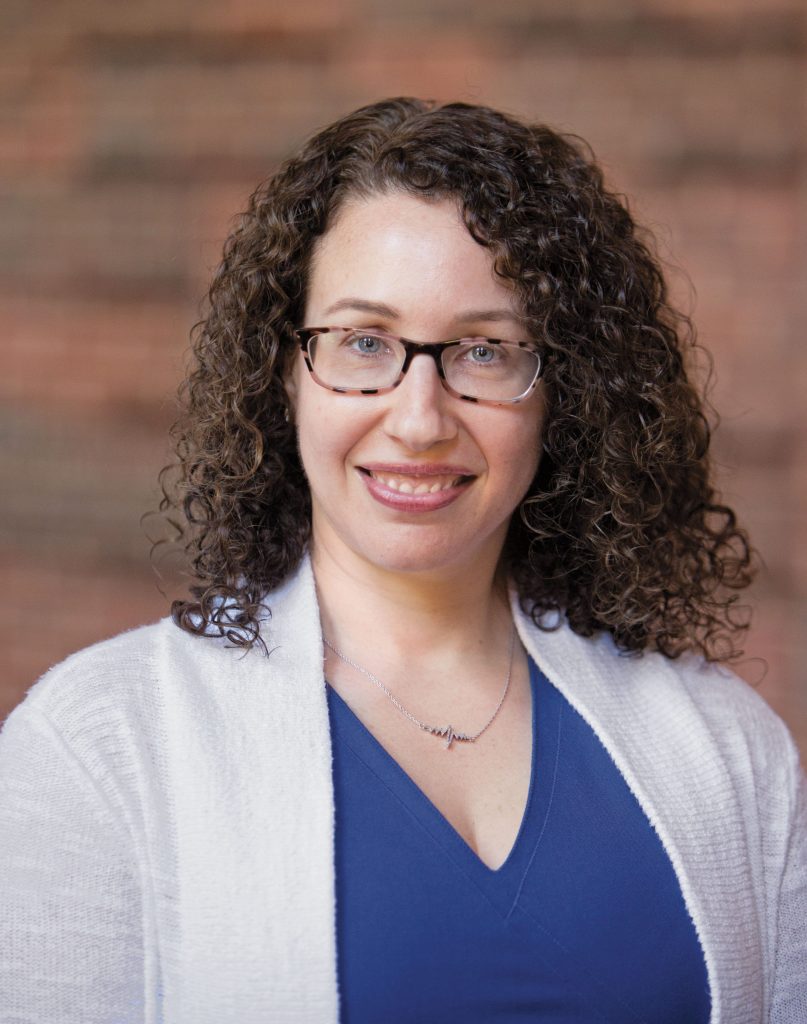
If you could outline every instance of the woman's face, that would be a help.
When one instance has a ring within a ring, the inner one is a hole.
[[[313,545],[352,565],[358,560],[392,572],[424,573],[496,567],[512,513],[529,487],[537,468],[544,406],[540,386],[522,403],[495,406],[465,402],[442,389],[433,358],[416,354],[401,385],[384,395],[345,395],[326,390],[312,379],[299,353],[288,386],[298,430],[300,452],[311,490]],[[470,335],[524,341],[517,303],[509,288],[494,276],[491,254],[471,238],[455,205],[449,201],[429,202],[396,192],[348,202],[314,250],[303,327],[344,326],[378,329],[420,341],[442,341]]]

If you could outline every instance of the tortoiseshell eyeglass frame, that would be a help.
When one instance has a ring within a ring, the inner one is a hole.
[[[341,394],[356,395],[378,395],[390,392],[402,382],[415,355],[428,355],[434,359],[441,384],[448,393],[455,397],[472,403],[492,405],[509,405],[525,401],[535,389],[542,375],[544,367],[542,356],[534,343],[525,341],[515,342],[492,338],[472,338],[466,337],[439,342],[421,342],[373,329],[338,326],[297,328],[292,332],[300,345],[307,368],[314,381],[325,389]],[[398,377],[387,386],[376,388],[350,388],[331,385],[325,382],[316,374],[308,347],[310,340],[319,335],[332,332],[348,332],[365,333],[381,339],[398,343],[404,348],[404,357]],[[471,340],[478,340],[487,344],[528,350],[534,353],[537,359],[537,367],[530,385],[520,394],[510,399],[490,399],[464,394],[452,388],[446,379],[442,358],[444,352]]]

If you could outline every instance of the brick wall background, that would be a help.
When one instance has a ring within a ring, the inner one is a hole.
[[[0,643],[5,656],[0,682],[0,717],[45,668],[82,645],[163,614],[167,606],[150,568],[139,516],[157,503],[156,473],[167,457],[166,435],[191,325],[229,223],[257,182],[309,132],[363,102],[398,93],[483,102],[578,133],[591,141],[610,177],[657,232],[683,302],[693,305],[701,339],[714,355],[718,377],[712,398],[723,418],[715,440],[723,490],[749,527],[767,564],[752,594],[757,620],[740,670],[787,719],[807,753],[807,523],[801,502],[807,500],[807,353],[801,335],[807,316],[807,155],[807,15],[801,0],[458,0],[230,0],[140,0],[136,5],[84,0],[5,1],[0,36],[0,285],[2,368],[0,375]]]

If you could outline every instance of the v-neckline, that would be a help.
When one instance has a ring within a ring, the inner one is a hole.
[[[395,793],[426,827],[434,840],[482,883],[519,881],[527,867],[537,840],[542,833],[550,803],[544,788],[537,785],[538,778],[543,775],[543,768],[551,768],[555,757],[550,745],[556,746],[554,729],[539,729],[539,713],[543,704],[542,696],[550,685],[530,657],[529,664],[532,716],[532,735],[529,789],[521,821],[512,845],[504,861],[496,868],[489,866],[469,844],[448,819],[372,733],[333,687],[327,686],[330,701],[338,712],[336,727],[347,726],[340,734],[359,758]]]

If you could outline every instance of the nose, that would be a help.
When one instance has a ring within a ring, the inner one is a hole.
[[[443,388],[435,361],[430,355],[420,354],[413,358],[402,381],[387,397],[390,404],[384,425],[387,433],[413,452],[421,452],[457,436],[458,428],[451,407],[456,400]]]

